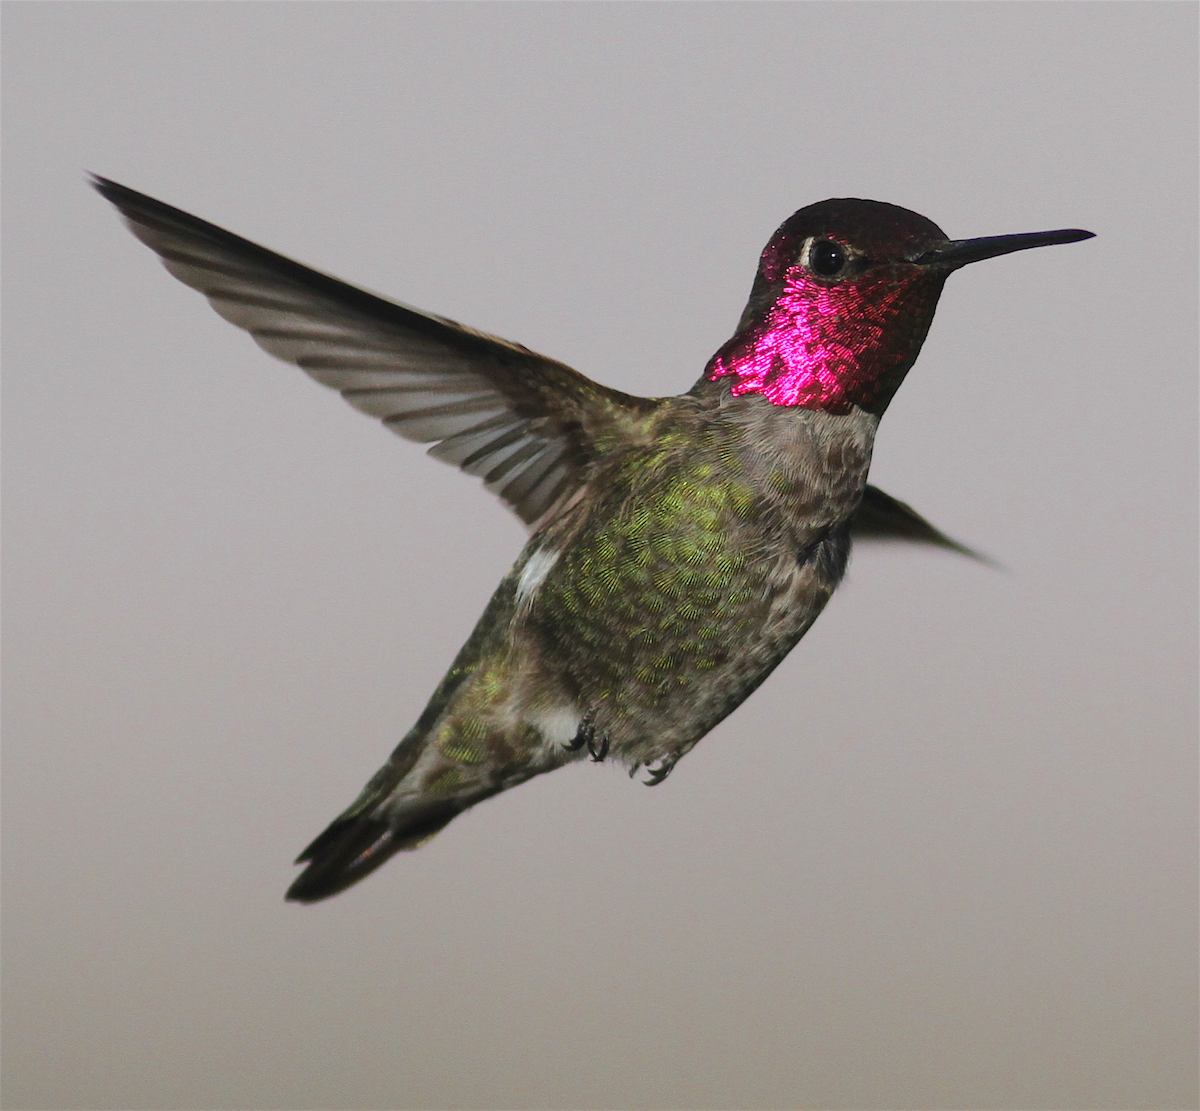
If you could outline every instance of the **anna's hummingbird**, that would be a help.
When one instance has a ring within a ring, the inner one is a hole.
[[[612,757],[658,784],[699,740],[751,694],[811,626],[842,577],[854,535],[923,541],[965,551],[909,508],[866,483],[878,420],[920,351],[947,275],[968,263],[1028,248],[1083,240],[1093,233],[1075,229],[952,241],[930,220],[895,205],[860,199],[831,199],[801,209],[783,223],[762,252],[749,300],[734,335],[711,359],[698,383],[681,396],[651,399],[619,393],[524,347],[367,293],[114,182],[92,182],[176,277],[206,295],[217,312],[404,437],[434,444],[429,453],[480,477],[529,525],[531,537],[417,722],[354,802],[298,858],[306,866],[287,896],[306,903],[334,895],[367,875],[397,851],[414,849],[481,800],[577,759]]]

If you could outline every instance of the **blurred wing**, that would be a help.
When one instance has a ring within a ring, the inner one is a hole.
[[[176,278],[204,294],[221,317],[248,331],[265,351],[296,365],[404,438],[435,443],[429,453],[479,477],[531,526],[564,503],[584,481],[589,464],[602,451],[601,442],[619,443],[657,403],[604,388],[567,366],[512,343],[380,297],[305,266],[168,205],[103,178],[93,178],[93,186],[121,212],[134,234],[152,249]]]
[[[856,541],[867,540],[902,541],[929,544],[953,551],[992,566],[996,566],[993,561],[945,535],[933,526],[908,505],[893,498],[875,487],[868,485],[865,489],[860,507],[851,521],[851,535]]]

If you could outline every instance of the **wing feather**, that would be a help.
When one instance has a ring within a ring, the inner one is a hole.
[[[851,534],[856,541],[894,541],[929,544],[962,554],[990,566],[998,566],[993,560],[969,548],[938,530],[906,503],[892,497],[876,487],[867,484],[859,508],[851,521]]]
[[[429,453],[481,478],[531,526],[546,518],[585,482],[591,465],[607,447],[638,434],[658,402],[608,390],[568,367],[516,344],[383,298],[312,269],[154,199],[103,178],[95,178],[93,186],[119,210],[135,235],[157,253],[170,274],[205,295],[220,316],[248,332],[266,352],[302,368],[319,383],[339,391],[350,404],[407,439],[433,443]]]

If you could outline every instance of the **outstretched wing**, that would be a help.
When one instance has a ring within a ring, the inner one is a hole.
[[[565,502],[584,480],[588,465],[604,448],[631,434],[657,403],[605,388],[566,366],[512,343],[380,297],[305,266],[168,205],[98,176],[92,185],[120,210],[135,235],[156,252],[173,276],[204,294],[221,316],[249,332],[264,350],[297,366],[403,437],[434,444],[429,453],[481,478],[531,526]]]

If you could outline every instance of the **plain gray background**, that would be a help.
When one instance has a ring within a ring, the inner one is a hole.
[[[8,1107],[173,1108],[461,1107],[1182,1108],[1196,1101],[1195,801],[1196,7],[1183,5],[12,5],[4,11],[6,650],[4,841],[4,1096]],[[923,355],[883,422],[873,479],[1006,566],[1002,573],[939,552],[864,547],[830,610],[780,670],[653,792],[610,767],[575,766],[487,803],[352,891],[316,908],[283,904],[292,858],[357,792],[420,709],[523,540],[520,524],[472,480],[425,457],[252,343],[166,274],[82,180],[99,171],[344,278],[529,345],[621,389],[656,395],[686,389],[737,322],[763,242],[793,209],[829,196],[868,196],[920,210],[956,238],[1082,225],[1098,239],[982,263],[952,277]]]

